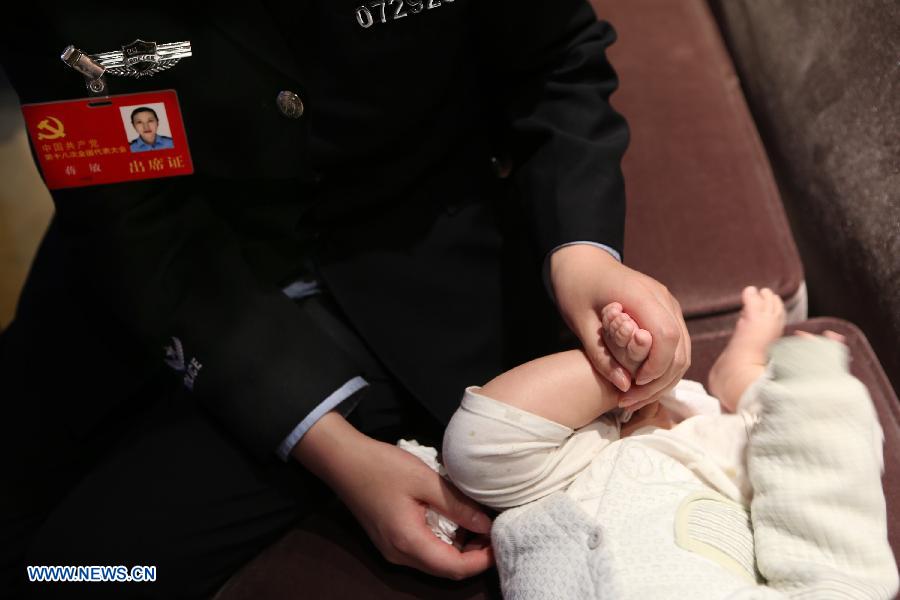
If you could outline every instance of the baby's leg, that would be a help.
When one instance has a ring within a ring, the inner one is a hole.
[[[587,356],[580,349],[542,357],[519,366],[498,376],[482,387],[481,394],[573,429],[586,425],[617,406],[620,392],[609,382],[594,370]]]
[[[784,305],[779,296],[766,287],[761,290],[751,286],[742,291],[743,308],[734,332],[728,344],[711,369],[709,376],[709,390],[729,410],[734,412],[741,397],[750,384],[762,375],[766,368],[768,346],[782,335],[785,321]]]
[[[499,376],[483,387],[482,394],[574,429],[578,429],[618,406],[619,390],[595,371],[586,355],[580,351],[570,351],[540,358],[515,368]],[[648,355],[652,340],[649,332],[640,328],[622,309],[620,304],[612,303],[601,310],[603,336],[609,350],[633,374]]]
[[[443,457],[448,474],[460,490],[483,504],[496,508],[506,508],[533,501],[568,486],[591,462],[598,453],[619,436],[616,426],[597,418],[618,406],[620,391],[595,371],[586,355],[580,351],[570,351],[540,358],[505,372],[480,388],[469,388],[445,431]]]
[[[528,408],[533,405],[546,415],[561,411],[545,410],[549,406],[567,403],[566,394],[585,395],[578,400],[596,403],[599,411],[608,405],[615,405],[615,398],[609,400],[593,386],[591,378],[581,367],[588,362],[578,353],[564,353],[529,363],[501,376],[482,388],[472,387],[467,389],[460,406],[446,427],[443,445],[443,460],[448,476],[462,492],[479,502],[493,508],[504,509],[534,501],[569,486],[603,449],[618,438],[617,426],[602,418],[577,429],[542,416]],[[571,376],[568,381],[554,378],[567,374]]]

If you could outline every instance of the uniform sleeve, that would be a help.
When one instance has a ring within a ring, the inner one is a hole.
[[[626,121],[610,106],[609,99],[619,82],[606,57],[606,48],[616,40],[611,25],[597,20],[589,4],[583,0],[544,0],[534,3],[496,2],[480,17],[484,56],[491,57],[491,81],[501,126],[501,146],[509,153],[513,164],[512,178],[518,195],[533,224],[542,256],[568,242],[587,241],[609,246],[621,255],[623,246],[625,207],[624,185],[620,164],[629,139]]]
[[[334,391],[360,375],[353,362],[318,323],[273,285],[260,281],[247,264],[228,226],[214,213],[204,180],[197,176],[53,192],[62,226],[70,230],[69,235],[84,237],[84,292],[108,308],[110,320],[130,329],[149,360],[165,361],[186,388],[254,454],[266,459],[307,415]]]

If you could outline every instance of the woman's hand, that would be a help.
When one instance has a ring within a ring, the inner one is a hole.
[[[550,278],[559,309],[566,322],[580,340],[595,369],[625,394],[620,402],[621,406],[636,409],[650,403],[661,392],[674,386],[690,365],[690,340],[678,302],[663,285],[652,278],[627,267],[616,260],[604,250],[588,244],[575,244],[558,249],[551,257]],[[604,343],[601,328],[601,309],[613,301],[620,303],[627,314],[652,335],[652,344],[649,356],[635,374],[635,386],[631,387],[631,376],[619,363],[626,358],[614,356],[620,350],[610,348]]]
[[[410,566],[433,575],[459,580],[481,573],[494,563],[489,542],[485,539],[467,544],[462,551],[439,540],[425,522],[425,509],[429,507],[454,521],[464,528],[477,534],[489,534],[491,521],[478,506],[411,454],[395,446],[377,441],[360,433],[338,414],[333,412],[327,414],[308,431],[294,450],[294,457],[331,487],[355,516],[384,557],[391,563]]]

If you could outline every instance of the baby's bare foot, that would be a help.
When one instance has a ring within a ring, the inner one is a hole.
[[[767,347],[782,335],[785,322],[785,314],[783,302],[779,296],[767,288],[759,290],[751,285],[742,291],[743,308],[735,329],[728,344],[711,369],[709,376],[709,390],[730,410],[734,411],[741,396],[750,384],[764,372],[767,359]]]
[[[604,341],[611,354],[628,372],[632,377],[649,354],[652,343],[652,337],[649,331],[640,328],[636,322],[624,311],[621,304],[614,302],[604,307],[601,311],[602,333]]]

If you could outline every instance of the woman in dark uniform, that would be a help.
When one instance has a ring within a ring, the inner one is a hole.
[[[626,123],[607,103],[618,82],[604,55],[615,34],[582,0],[529,3],[423,0],[368,3],[305,1],[191,11],[173,6],[136,21],[127,7],[87,6],[5,25],[0,58],[23,104],[84,97],[83,78],[60,62],[57,54],[70,43],[90,54],[115,50],[135,39],[162,43],[191,41],[193,54],[167,70],[141,78],[108,76],[110,94],[176,89],[195,169],[194,175],[53,191],[56,212],[22,296],[15,321],[2,337],[4,519],[4,580],[34,591],[24,580],[24,564],[139,564],[159,567],[154,584],[92,584],[91,593],[206,596],[300,516],[320,506],[321,479],[344,501],[388,560],[445,577],[468,577],[490,566],[487,548],[461,552],[436,540],[425,525],[421,503],[430,504],[474,532],[487,532],[490,523],[479,509],[393,443],[400,434],[436,444],[466,385],[483,382],[515,363],[559,348],[558,313],[577,336],[600,374],[627,390],[634,407],[680,378],[689,362],[689,341],[678,304],[661,284],[621,264],[625,203],[620,161],[628,140]],[[599,337],[599,308],[615,299],[654,337],[651,355],[632,384]],[[40,590],[73,591],[62,584]]]

